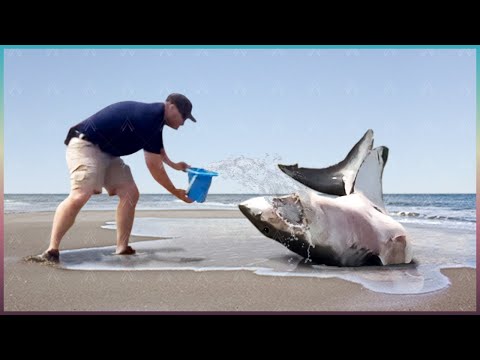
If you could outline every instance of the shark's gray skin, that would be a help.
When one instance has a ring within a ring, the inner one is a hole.
[[[279,165],[281,170],[296,180],[313,189],[340,197],[333,199],[321,196],[311,192],[303,195],[297,194],[271,198],[260,197],[248,200],[238,205],[241,211],[264,235],[277,241],[292,251],[316,263],[329,265],[344,266],[383,265],[410,263],[412,259],[411,243],[403,226],[388,216],[383,200],[382,182],[383,170],[388,158],[388,148],[383,146],[373,149],[373,130],[368,130],[359,142],[354,146],[345,159],[336,165],[320,169],[312,169],[300,168],[296,165],[292,166]]]

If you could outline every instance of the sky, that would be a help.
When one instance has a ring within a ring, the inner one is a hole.
[[[70,127],[112,103],[127,100],[162,103],[170,92],[183,93],[191,99],[197,124],[188,120],[178,131],[165,126],[163,139],[167,155],[175,162],[184,161],[193,166],[216,170],[220,173],[212,182],[210,193],[249,193],[274,189],[263,185],[280,181],[287,187],[295,183],[274,167],[279,163],[321,168],[340,162],[369,128],[374,130],[375,146],[386,145],[390,151],[383,178],[384,193],[475,193],[476,89],[475,49],[202,49],[46,49],[4,49],[4,193],[69,193],[69,178],[63,141]],[[141,193],[168,193],[151,176],[145,164],[143,151],[122,158],[130,167]],[[167,167],[167,171],[177,188],[187,188],[187,175]]]

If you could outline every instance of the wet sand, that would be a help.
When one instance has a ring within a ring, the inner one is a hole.
[[[399,311],[442,312],[476,312],[476,270],[467,268],[441,270],[450,280],[451,284],[448,288],[428,294],[408,295],[391,295],[372,292],[357,284],[338,279],[301,278],[261,276],[248,271],[75,271],[61,269],[41,264],[27,263],[22,260],[25,256],[41,253],[48,244],[53,216],[53,212],[20,214],[5,214],[5,238],[4,308],[6,312],[142,311],[177,312],[191,311],[218,312],[246,311],[251,312],[330,312],[370,312]],[[116,232],[100,228],[107,221],[113,221],[115,217],[114,211],[83,211],[79,215],[75,224],[62,241],[62,250],[114,245]],[[176,211],[137,211],[136,217],[187,218],[242,218],[241,212],[236,211],[180,210]],[[142,237],[131,237],[131,242],[153,239]]]

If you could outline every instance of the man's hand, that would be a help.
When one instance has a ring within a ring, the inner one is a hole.
[[[184,162],[179,162],[175,164],[174,168],[179,171],[185,171],[187,169],[191,167],[191,166]]]
[[[173,193],[173,195],[174,195],[181,200],[187,203],[193,203],[193,200],[188,197],[186,191],[182,189],[175,189]]]

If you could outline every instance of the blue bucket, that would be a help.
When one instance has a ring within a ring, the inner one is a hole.
[[[213,176],[218,176],[218,173],[209,171],[201,168],[188,168],[187,170],[189,182],[189,186],[187,192],[188,197],[197,202],[201,203],[205,201]]]

